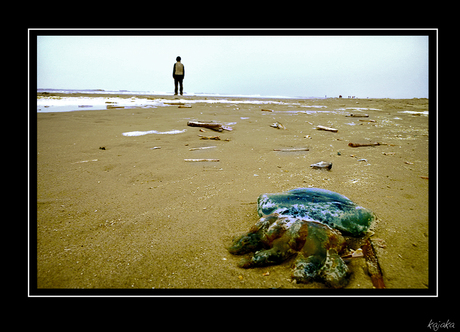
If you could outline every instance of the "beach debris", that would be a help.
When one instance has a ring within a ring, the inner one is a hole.
[[[267,272],[263,273],[263,276],[269,276],[270,274],[268,270]]]
[[[203,127],[211,129],[217,131],[221,132],[224,130],[231,131],[232,129],[231,127],[225,126],[221,123],[210,122],[194,121],[188,121],[187,124],[188,126],[197,127]]]
[[[286,130],[287,129],[284,125],[279,122],[276,122],[272,124],[269,126],[274,128]]]
[[[197,135],[201,138],[199,139],[206,140],[221,140],[220,137],[221,136],[209,136]]]
[[[261,111],[271,112],[275,112],[271,109],[261,109]]]
[[[320,162],[309,165],[314,169],[324,169],[331,170],[332,166],[332,163],[324,161],[320,161]]]
[[[382,152],[383,155],[395,155],[395,152]]]
[[[105,150],[107,149],[103,146],[98,148],[101,150]]]
[[[316,128],[318,130],[322,130],[334,132],[338,132],[338,129],[333,128],[320,125],[317,125]]]
[[[170,105],[185,105],[185,103],[181,102],[163,102],[163,104]]]
[[[192,108],[192,106],[190,105],[179,105],[178,108]]]
[[[405,161],[404,163],[409,165],[413,165],[414,163],[413,162]]]
[[[91,161],[95,162],[99,160],[98,159],[95,159],[91,160],[86,160],[74,162],[72,164],[82,163],[86,163]]]
[[[218,162],[221,160],[217,159],[184,159],[185,162]]]
[[[370,119],[360,119],[357,121],[366,122],[376,122],[376,120]]]
[[[350,270],[340,255],[348,251],[348,244],[342,232],[356,238],[366,235],[375,217],[372,211],[358,205],[342,195],[328,190],[316,188],[298,188],[280,193],[269,193],[260,195],[258,199],[257,211],[261,218],[245,234],[235,237],[232,244],[227,250],[234,255],[249,254],[240,260],[238,266],[242,268],[252,268],[275,264],[280,264],[297,253],[291,275],[291,283],[309,283],[315,281],[320,281],[332,288],[341,288],[347,286]],[[356,258],[360,256],[360,250],[354,251]]]
[[[367,114],[355,114],[351,113],[351,114],[345,116],[348,117],[369,117],[369,115]]]
[[[350,253],[349,253],[340,257],[343,259],[348,258],[360,258],[364,257],[363,251],[362,248],[357,248],[359,249],[353,250],[351,248]]]
[[[155,147],[157,146],[150,148],[151,150],[160,149],[162,148],[160,147]]]
[[[112,105],[107,105],[107,107],[106,105],[107,109],[122,109],[126,108],[124,106]]]
[[[382,272],[371,240],[368,238],[365,243],[362,247],[364,256],[365,257],[368,269],[368,273],[375,288],[380,289],[386,288],[384,282]]]
[[[190,148],[189,151],[202,150],[216,148],[216,146],[206,146],[204,147]]]
[[[388,145],[385,143],[374,142],[366,143],[354,143],[350,142],[348,145],[348,146],[353,147],[358,147],[373,146],[384,145]]]
[[[163,132],[159,132],[155,130],[145,131],[139,131],[127,132],[121,134],[124,136],[140,136],[150,134],[176,134],[183,133],[187,131],[187,129],[182,129],[184,130],[174,130]]]
[[[309,148],[288,148],[284,149],[273,149],[273,151],[288,152],[292,152],[305,151],[309,151]]]
[[[303,138],[311,139],[313,138],[309,135],[307,135]]]
[[[350,257],[354,258],[357,258],[364,257],[364,255],[362,249],[363,248],[358,248],[358,249],[352,252],[352,256]]]
[[[368,160],[366,159],[359,159],[356,161],[361,161],[368,162]]]
[[[420,176],[420,178],[428,180],[430,178],[427,176]]]

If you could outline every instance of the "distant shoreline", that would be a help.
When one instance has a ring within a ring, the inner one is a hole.
[[[37,94],[42,94],[46,93],[53,94],[93,94],[100,95],[98,94],[121,95],[131,95],[168,96],[174,96],[174,92],[154,91],[142,91],[120,90],[89,89],[59,89],[37,88]],[[320,97],[286,96],[277,95],[271,96],[265,96],[257,94],[252,95],[232,94],[211,93],[203,92],[197,92],[199,93],[191,92],[189,93],[185,92],[184,96],[187,97],[187,96],[222,97],[256,98],[273,99],[271,98],[284,99],[325,99],[324,97]]]
[[[135,96],[170,96],[174,97],[174,92],[156,91],[142,91],[120,90],[90,89],[63,89],[41,88],[37,88],[37,94],[64,94],[68,95],[73,94],[104,95]],[[340,99],[339,96],[293,96],[271,95],[263,95],[255,94],[251,95],[235,94],[210,93],[208,92],[185,92],[183,97],[210,97],[233,98],[250,98],[273,99],[336,99],[334,98]],[[421,99],[429,99],[420,97],[406,98],[375,97],[348,96],[342,95],[342,99],[387,99],[398,100]]]

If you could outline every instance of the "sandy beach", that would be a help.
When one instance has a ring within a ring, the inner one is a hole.
[[[373,211],[378,219],[373,228],[376,250],[387,288],[425,288],[429,287],[428,268],[428,168],[428,99],[272,99],[272,104],[251,103],[251,98],[207,97],[206,102],[190,103],[191,108],[179,108],[179,104],[160,107],[117,108],[37,114],[37,288],[226,288],[230,289],[245,288],[326,288],[322,283],[296,284],[290,281],[292,259],[280,265],[245,270],[237,267],[240,256],[233,256],[226,251],[234,235],[247,231],[258,219],[255,202],[260,194],[279,192],[300,187],[316,187],[334,191]],[[349,264],[352,274],[347,288],[373,288],[364,259],[356,258]],[[217,121],[232,127],[232,131],[219,132],[187,126],[190,120]],[[333,162],[331,171],[312,169],[309,165],[321,161]],[[200,97],[148,96],[186,103]],[[351,143],[380,142],[386,145],[353,148],[347,145]],[[273,150],[305,147],[310,151],[285,152]],[[219,159],[213,162],[187,162],[183,159]],[[316,130],[318,125],[336,128],[338,132]],[[154,132],[140,136],[122,135],[137,131]],[[202,140],[200,136],[219,136],[221,140]],[[282,123],[286,130],[270,127],[276,122]],[[351,114],[369,114],[369,117],[347,117]],[[223,99],[231,102],[208,102]],[[174,135],[160,133],[178,131]]]

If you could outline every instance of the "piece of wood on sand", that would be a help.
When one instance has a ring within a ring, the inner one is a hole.
[[[218,162],[221,160],[217,159],[184,159],[185,162]]]
[[[201,138],[199,139],[206,140],[221,140],[220,137],[221,136],[209,136],[197,135]]]
[[[210,122],[196,121],[188,121],[187,124],[188,126],[195,127],[203,127],[211,129],[217,131],[222,132],[223,130],[232,131],[232,128],[227,126],[225,126],[221,123]]]
[[[367,114],[355,114],[351,113],[351,114],[345,116],[348,117],[369,117],[369,115]]]
[[[367,264],[368,272],[371,278],[372,283],[375,288],[381,289],[385,288],[385,286],[381,269],[371,240],[368,238],[365,243],[362,247],[363,253]]]
[[[273,151],[288,152],[292,152],[305,151],[309,151],[309,148],[287,148],[283,149],[273,149]]]
[[[360,147],[373,146],[384,145],[388,145],[385,143],[376,142],[364,143],[354,143],[350,142],[349,144],[348,142],[348,146],[353,147]]]
[[[333,128],[320,125],[317,125],[316,128],[318,130],[322,130],[334,132],[338,132],[338,129]]]
[[[222,131],[222,128],[223,124],[221,123],[208,122],[196,121],[188,121],[187,124],[187,126],[196,127],[203,127],[218,131]]]

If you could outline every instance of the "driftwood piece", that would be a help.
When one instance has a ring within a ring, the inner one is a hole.
[[[192,108],[192,106],[190,105],[179,105],[178,108]]]
[[[384,284],[382,272],[376,255],[375,250],[370,239],[368,239],[362,247],[364,256],[366,260],[367,265],[369,274],[372,282],[375,288],[381,289],[385,288],[385,284]]]
[[[195,127],[203,127],[211,129],[217,131],[222,132],[222,130],[232,131],[231,130],[233,129],[230,127],[225,126],[221,123],[208,122],[194,121],[188,121],[187,124],[188,126]]]
[[[221,140],[220,137],[221,136],[209,136],[197,135],[203,140]]]
[[[322,130],[334,132],[338,132],[338,129],[333,128],[319,125],[317,125],[316,128],[318,130]]]
[[[309,148],[287,148],[285,149],[273,149],[273,151],[288,152],[306,151],[309,151]]]
[[[367,143],[354,143],[350,142],[348,145],[348,146],[353,147],[359,147],[370,146],[387,145],[386,143],[373,142]]]
[[[350,117],[369,117],[369,115],[367,114],[355,114],[351,113],[351,114],[345,116]]]
[[[218,162],[221,160],[217,159],[184,159],[185,162]]]
[[[223,129],[222,128],[223,125],[220,123],[207,122],[193,121],[188,121],[187,124],[188,126],[195,127],[203,127],[218,131],[220,131],[220,133]]]

